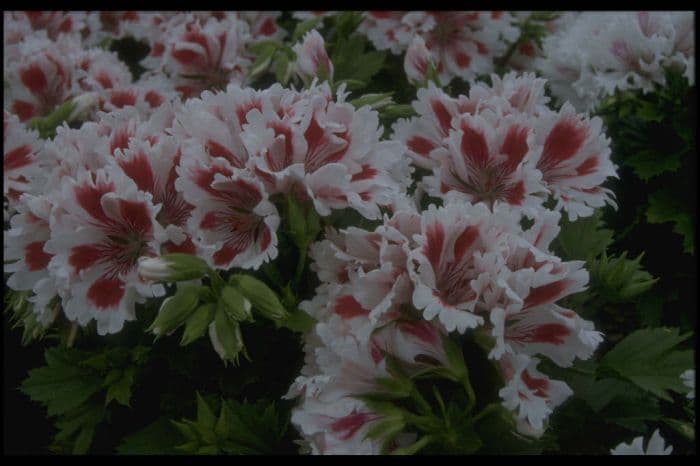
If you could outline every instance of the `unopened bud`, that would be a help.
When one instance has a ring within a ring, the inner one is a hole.
[[[174,282],[192,280],[203,277],[209,270],[207,263],[202,259],[198,257],[186,254],[178,253],[174,253],[156,257],[140,257],[138,263],[138,273],[143,279],[153,281]]]

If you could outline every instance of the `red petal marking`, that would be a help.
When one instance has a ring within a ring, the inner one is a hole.
[[[213,181],[216,173],[220,173],[226,176],[230,176],[234,173],[226,167],[217,165],[203,169],[198,169],[193,175],[193,180],[195,184],[213,196],[220,197],[221,193],[211,187]]]
[[[439,267],[445,237],[445,233],[442,226],[439,222],[435,222],[428,226],[426,233],[427,241],[423,249],[423,253],[428,259],[435,271],[437,271]]]
[[[528,133],[528,128],[522,126],[514,125],[509,128],[500,151],[507,156],[507,161],[502,165],[510,172],[514,171],[527,153],[528,149],[527,139]]]
[[[443,136],[447,136],[451,127],[451,122],[452,118],[449,112],[443,103],[438,99],[436,98],[431,101],[431,107],[438,121],[440,128],[442,131]]]
[[[182,253],[194,255],[196,254],[196,248],[190,237],[187,237],[187,239],[178,245],[177,245],[171,241],[164,243],[162,247],[163,249],[163,253]]]
[[[242,250],[232,245],[227,243],[220,249],[214,253],[213,258],[214,264],[218,266],[225,266],[229,264],[238,254]]]
[[[569,284],[569,280],[560,280],[555,282],[531,289],[530,293],[525,300],[524,305],[524,309],[525,309],[549,302],[554,302],[566,288]]]
[[[188,31],[190,32],[185,33],[184,38],[183,36],[184,41],[188,42],[195,43],[203,47],[208,55],[210,54],[209,45],[208,41],[205,35],[198,32],[192,31]]]
[[[277,28],[272,18],[269,18],[265,20],[260,29],[260,33],[264,35],[269,36],[273,35],[277,30]]]
[[[251,102],[244,105],[235,109],[236,114],[238,118],[239,123],[242,125],[247,122],[247,113],[254,109],[259,109],[262,113],[262,103],[258,100]]]
[[[47,88],[48,82],[46,76],[41,68],[37,64],[32,64],[24,69],[20,70],[20,79],[24,86],[33,94],[39,94]]]
[[[456,56],[455,57],[456,64],[457,64],[459,68],[467,68],[469,65],[471,61],[471,57],[467,54],[463,52],[457,52]]]
[[[31,147],[28,145],[23,145],[12,150],[4,154],[3,167],[4,171],[14,170],[32,164],[32,158],[30,155],[32,151]]]
[[[391,12],[389,11],[371,11],[370,10],[369,15],[377,19],[387,19],[391,17]]]
[[[546,139],[540,161],[537,167],[551,168],[568,159],[577,153],[582,146],[589,132],[585,126],[578,126],[576,119],[568,118],[560,121],[553,127]]]
[[[533,390],[536,396],[546,398],[548,395],[546,391],[549,387],[549,381],[544,378],[537,378],[530,376],[526,370],[521,372],[521,378],[524,384],[531,390]]]
[[[75,187],[75,196],[78,203],[87,213],[97,220],[104,223],[111,223],[111,221],[104,212],[101,205],[101,199],[104,194],[114,191],[114,185],[111,183],[95,186],[94,188],[92,185],[86,184]]]
[[[95,79],[103,88],[108,89],[112,88],[114,85],[110,77],[107,73],[103,72],[101,72],[96,75]]]
[[[181,50],[174,50],[172,53],[173,58],[179,62],[184,65],[188,65],[195,61],[199,57],[198,53],[188,49],[183,49]]]
[[[462,128],[463,134],[461,140],[461,152],[466,161],[479,167],[485,167],[489,159],[489,151],[487,143],[483,134],[477,130],[468,126],[467,122],[462,122]]]
[[[520,181],[508,188],[506,192],[504,197],[505,201],[512,205],[521,205],[525,197],[524,182]]]
[[[147,156],[143,151],[139,151],[130,158],[128,159],[121,159],[117,162],[125,174],[135,182],[139,190],[155,194],[155,178],[149,161]]]
[[[144,100],[148,103],[151,108],[156,108],[160,106],[163,102],[164,99],[156,92],[152,90],[146,93],[144,97]]]
[[[374,419],[376,416],[369,413],[358,413],[354,409],[352,413],[334,422],[329,426],[332,432],[338,434],[340,440],[348,440],[363,426],[369,421]]]
[[[119,90],[117,91],[113,91],[110,96],[110,103],[118,108],[122,108],[126,106],[135,106],[137,98],[136,92],[132,90]]]
[[[335,303],[334,312],[344,319],[350,319],[359,316],[367,316],[370,312],[363,308],[359,302],[355,300],[354,296],[347,295],[337,298]]]
[[[422,320],[418,321],[414,321],[404,323],[399,325],[400,331],[404,331],[429,344],[436,344],[439,342],[438,333],[432,325],[426,321]]]
[[[82,245],[72,248],[68,260],[69,264],[74,268],[76,274],[85,269],[90,267],[100,260],[103,254],[98,245],[92,244]]]
[[[43,248],[45,241],[38,241],[30,243],[25,246],[25,256],[24,260],[29,271],[41,270],[46,268],[52,256],[44,251]]]
[[[371,339],[370,348],[370,355],[375,365],[380,363],[384,358],[384,356],[382,353],[381,349],[378,344],[374,339]]]
[[[560,345],[565,342],[565,338],[571,334],[570,330],[562,324],[553,323],[551,324],[546,324],[536,327],[532,333],[530,341],[540,343],[547,343],[555,345]]]
[[[262,231],[260,235],[260,247],[261,251],[265,251],[269,246],[271,242],[271,233],[269,229],[265,224]]]
[[[235,155],[222,145],[212,140],[208,140],[205,145],[205,149],[208,154],[213,157],[220,157],[224,158],[237,168],[243,168],[243,164]]]
[[[455,241],[454,246],[454,251],[455,261],[460,261],[463,257],[466,252],[475,242],[479,235],[479,231],[478,227],[474,226],[468,226],[459,236]]]
[[[294,151],[293,146],[292,135],[292,131],[290,127],[283,124],[277,122],[273,122],[268,126],[273,129],[276,136],[282,135],[285,140],[285,156],[284,167],[291,165],[292,161],[292,156]]]
[[[379,171],[367,164],[362,165],[362,170],[352,176],[351,181],[352,182],[372,179],[376,175],[377,175]]]
[[[119,199],[119,208],[121,217],[126,223],[131,231],[136,232],[140,235],[147,235],[151,233],[153,227],[151,215],[145,203],[141,202],[123,200]]]
[[[519,52],[523,55],[530,57],[534,57],[536,53],[536,49],[535,48],[531,42],[527,42],[522,44],[519,48]]]
[[[118,128],[112,136],[110,142],[110,152],[113,156],[117,149],[124,149],[128,148],[129,141],[133,135],[129,131],[127,127],[121,127],[123,128]]]
[[[87,290],[87,299],[96,307],[101,310],[108,310],[116,308],[124,295],[125,291],[123,282],[117,278],[112,278],[103,276],[97,279]]]
[[[436,146],[434,143],[425,138],[419,136],[415,136],[407,141],[407,147],[412,151],[422,156],[428,157],[428,155]]]
[[[491,14],[491,18],[495,20],[496,20],[500,19],[503,13],[502,11],[492,11]]]
[[[127,22],[132,21],[137,21],[139,17],[139,16],[138,12],[134,11],[126,11],[122,16],[122,20]]]
[[[159,42],[156,42],[153,46],[152,50],[151,51],[151,56],[158,57],[162,56],[163,52],[165,51],[165,47],[163,43]]]
[[[207,212],[200,223],[200,228],[209,230],[213,229],[217,227],[219,223],[218,216],[218,212]]]
[[[58,29],[59,32],[66,33],[70,32],[72,28],[72,21],[71,17],[66,17],[60,25]]]
[[[594,172],[598,166],[598,156],[591,156],[585,160],[582,164],[577,167],[576,170],[577,175],[582,176],[587,175]]]
[[[486,45],[479,41],[476,41],[477,49],[478,53],[482,55],[486,55],[489,53],[489,49],[486,46]]]
[[[31,118],[34,114],[35,110],[33,105],[25,101],[20,100],[16,100],[12,105],[12,112],[17,115],[19,119],[23,122]]]
[[[336,273],[336,280],[340,283],[344,283],[348,281],[349,279],[348,271],[345,269],[341,269],[340,271]]]

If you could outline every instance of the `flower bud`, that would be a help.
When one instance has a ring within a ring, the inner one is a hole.
[[[230,318],[236,321],[253,321],[251,310],[251,303],[239,291],[232,287],[228,286],[221,291],[220,300],[220,304]]]
[[[248,275],[239,274],[232,277],[232,283],[236,285],[245,298],[250,301],[255,309],[266,318],[278,323],[288,317],[288,313],[277,297],[276,293],[260,280]]]
[[[293,49],[297,56],[296,64],[298,73],[307,78],[318,77],[321,81],[326,80],[332,81],[333,75],[333,64],[328,56],[323,38],[316,30],[310,30],[304,37],[303,42],[295,45]]]
[[[82,119],[86,115],[95,109],[96,109],[99,103],[99,96],[97,92],[88,92],[76,97],[72,101],[74,107],[67,119],[67,121],[74,121]]]
[[[419,36],[415,36],[406,52],[404,62],[404,67],[408,80],[414,84],[420,84],[425,83],[427,79],[430,79],[429,72],[434,69],[434,65],[432,57],[424,42],[423,38]]]
[[[186,254],[178,253],[174,253],[156,257],[140,257],[138,263],[138,272],[141,277],[146,280],[156,281],[173,282],[198,279],[205,275],[210,269],[204,260],[198,257]]]
[[[183,323],[196,307],[199,302],[200,292],[203,287],[197,286],[187,286],[179,289],[174,296],[166,298],[161,305],[159,312],[156,318],[149,328],[156,336],[170,333]]]

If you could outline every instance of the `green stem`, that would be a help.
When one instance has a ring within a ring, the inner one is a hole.
[[[473,417],[472,421],[473,423],[477,423],[480,419],[493,412],[500,408],[500,404],[491,404],[487,406],[482,410],[482,411],[475,416]]]
[[[210,279],[212,290],[217,299],[221,292],[221,291],[226,284],[217,271],[211,269],[207,272]]]
[[[296,289],[298,286],[305,268],[308,245],[304,243],[303,247],[299,248],[299,254],[296,268],[294,278],[294,288]]]

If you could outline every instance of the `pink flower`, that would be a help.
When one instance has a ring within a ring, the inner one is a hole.
[[[498,126],[478,115],[472,116],[465,113],[455,125],[458,129],[451,132],[447,142],[448,151],[435,157],[438,167],[436,176],[425,178],[429,193],[438,196],[452,196],[456,199],[472,202],[484,202],[490,207],[499,202],[518,207],[536,207],[541,203],[533,194],[544,190],[539,183],[540,174],[526,162],[532,155],[533,140],[532,131],[528,118],[508,117],[498,121]]]
[[[42,153],[43,143],[35,131],[30,131],[19,120],[16,116],[4,110],[3,129],[3,145],[4,149],[3,166],[3,195],[7,197],[11,204],[17,201],[22,192],[32,192],[38,194],[41,189],[41,185],[47,178],[46,170],[50,170],[50,162]]]
[[[261,183],[244,173],[233,168],[226,160],[219,158],[205,162],[193,158],[182,161],[177,169],[179,176],[174,185],[181,193],[186,202],[194,206],[188,225],[190,233],[209,261],[215,268],[226,269],[236,267],[257,269],[262,263],[275,258],[277,254],[277,237],[275,232],[279,223],[279,218],[276,208],[267,199],[267,195]]]
[[[507,409],[518,410],[517,418],[521,421],[526,421],[533,429],[542,429],[545,421],[555,408],[565,401],[573,392],[564,382],[551,380],[535,368],[540,360],[523,355],[506,356],[500,360],[500,367],[507,385],[499,391],[499,395],[503,400],[503,404]]]
[[[594,208],[603,207],[606,203],[614,205],[612,191],[600,186],[610,175],[616,177],[615,167],[610,159],[610,141],[602,131],[602,121],[599,117],[588,118],[577,114],[572,105],[565,104],[558,113],[550,112],[539,119],[535,130],[536,143],[542,148],[535,158],[537,168],[542,172],[543,182],[558,201],[557,209],[564,208],[567,212],[570,220],[591,215]]]
[[[113,165],[91,172],[79,171],[76,178],[63,178],[57,206],[62,212],[51,226],[51,237],[44,246],[46,252],[54,255],[49,265],[51,273],[67,278],[63,308],[68,318],[84,326],[93,319],[97,321],[98,334],[114,333],[120,331],[125,321],[135,319],[135,304],[145,298],[162,295],[165,290],[159,285],[151,286],[141,281],[137,273],[138,257],[155,255],[163,238],[162,231],[155,218],[158,210],[152,204],[150,197],[139,191],[134,183],[126,177]]]

